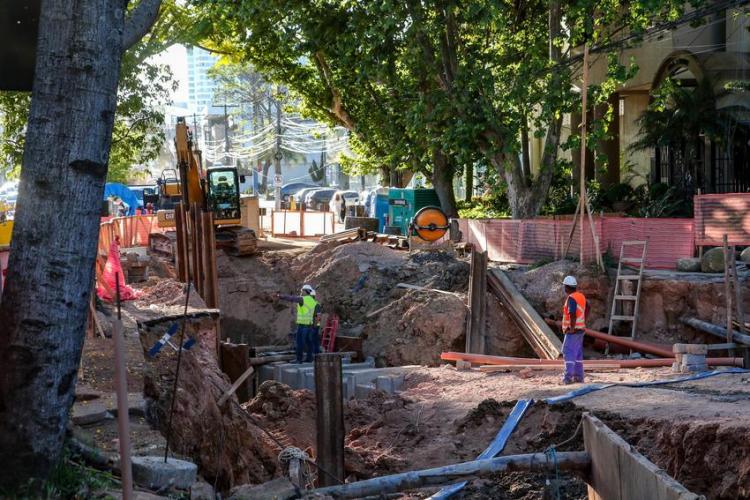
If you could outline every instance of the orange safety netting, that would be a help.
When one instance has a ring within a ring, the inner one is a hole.
[[[142,293],[128,286],[125,282],[123,271],[121,266],[119,244],[119,236],[115,236],[115,241],[111,243],[106,264],[99,280],[100,284],[97,288],[97,294],[99,298],[106,301],[113,302],[116,298],[117,283],[119,282],[119,292],[121,301],[137,299]]]

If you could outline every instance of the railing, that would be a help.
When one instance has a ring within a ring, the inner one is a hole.
[[[283,210],[279,211],[272,211],[270,227],[272,236],[303,237],[314,237],[323,236],[335,232],[335,217],[333,212],[326,212],[296,211]]]

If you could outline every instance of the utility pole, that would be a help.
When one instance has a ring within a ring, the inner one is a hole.
[[[224,124],[225,146],[225,150],[224,165],[231,165],[231,160],[229,156],[229,152],[231,148],[230,133],[228,117],[228,108],[233,107],[239,107],[239,105],[233,104],[228,104],[226,102],[222,105],[218,105],[212,104],[213,107],[223,107],[224,111]]]
[[[281,166],[282,155],[281,150],[281,92],[280,87],[277,86],[277,91],[278,97],[276,101],[276,149],[274,157],[274,190],[275,210],[281,210],[281,181],[282,177]]]

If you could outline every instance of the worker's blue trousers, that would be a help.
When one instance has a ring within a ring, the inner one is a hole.
[[[318,332],[319,328],[318,326],[310,326],[307,328],[306,343],[306,353],[305,362],[312,362],[316,354],[320,352],[320,344]]]
[[[583,382],[584,377],[583,362],[583,344],[584,332],[574,333],[565,334],[562,350],[565,364],[565,369],[564,382]]]
[[[304,325],[298,324],[296,333],[295,346],[296,361],[299,363],[303,362],[304,353],[305,349],[308,344],[309,329],[313,328],[309,325]]]

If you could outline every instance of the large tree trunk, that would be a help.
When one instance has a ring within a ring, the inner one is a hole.
[[[432,183],[440,202],[441,208],[448,217],[458,217],[455,195],[453,187],[453,179],[455,171],[454,166],[448,157],[439,150],[433,151],[433,168]]]
[[[0,484],[11,487],[26,483],[29,478],[44,478],[59,460],[69,411],[72,404],[92,284],[99,225],[100,209],[111,141],[123,40],[125,2],[121,0],[44,0],[41,11],[35,76],[6,286],[0,305],[0,367]],[[140,3],[154,8],[154,2],[144,0]],[[133,33],[124,33],[128,41]]]
[[[465,192],[465,202],[471,202],[473,197],[474,185],[474,164],[471,162],[467,162],[465,169],[465,185],[466,183]]]

